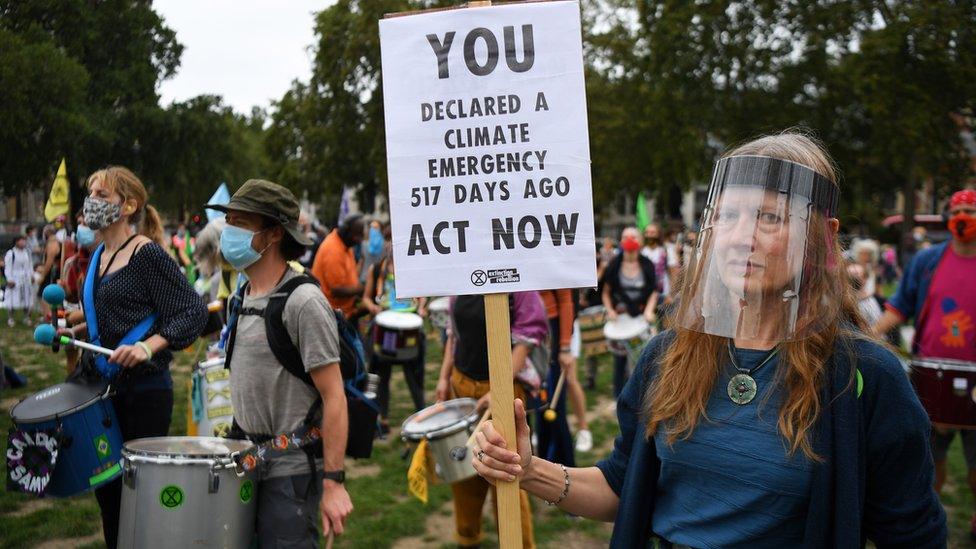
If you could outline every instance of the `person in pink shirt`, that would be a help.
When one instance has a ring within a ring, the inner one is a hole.
[[[912,347],[913,353],[919,357],[962,360],[976,363],[976,190],[961,190],[950,198],[948,227],[952,237],[950,241],[921,250],[909,265],[895,295],[885,304],[886,310],[874,327],[875,334],[883,334],[900,323],[914,317],[916,331]],[[936,490],[940,491],[946,477],[946,458],[947,450],[957,430],[933,424],[932,449],[936,472]],[[962,440],[968,468],[968,483],[972,492],[976,496],[976,430],[958,430]],[[971,522],[971,537],[976,541],[976,513]]]

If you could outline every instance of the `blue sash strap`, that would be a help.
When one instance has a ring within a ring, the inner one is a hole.
[[[100,244],[92,255],[83,286],[83,306],[89,339],[92,344],[101,346],[95,307],[95,284],[98,277],[98,267],[101,255],[104,249],[104,244]],[[154,313],[141,321],[124,335],[118,345],[131,345],[141,340],[150,331],[158,316]],[[104,378],[111,381],[117,376],[121,368],[118,364],[108,362],[108,358],[101,354],[93,354],[95,367]]]

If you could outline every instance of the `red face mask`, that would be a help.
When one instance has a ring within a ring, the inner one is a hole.
[[[640,249],[640,245],[637,239],[633,238],[626,238],[622,240],[621,245],[622,249],[626,252],[635,252]]]
[[[948,227],[953,237],[959,241],[967,243],[976,239],[976,217],[964,213],[960,213],[951,217],[948,223]]]

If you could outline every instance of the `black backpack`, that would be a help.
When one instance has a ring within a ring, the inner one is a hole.
[[[341,311],[334,310],[340,349],[340,359],[339,363],[348,405],[349,436],[345,455],[355,458],[370,458],[379,409],[376,403],[363,393],[367,377],[363,347],[356,329],[344,316]],[[243,308],[243,300],[248,284],[244,283],[231,298],[227,325],[228,335],[226,350],[225,367],[230,368],[234,347],[238,317],[251,315],[264,317],[268,344],[277,361],[291,374],[314,389],[314,383],[306,370],[299,350],[292,341],[283,323],[283,312],[288,299],[294,290],[304,284],[319,284],[314,278],[303,274],[289,280],[270,296],[265,309]],[[304,422],[309,427],[315,419],[322,404],[319,398],[306,415]]]

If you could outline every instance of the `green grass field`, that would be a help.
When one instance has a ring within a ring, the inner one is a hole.
[[[423,504],[407,492],[406,472],[409,462],[407,447],[396,435],[397,428],[386,440],[376,442],[371,460],[347,461],[348,485],[355,509],[347,525],[347,534],[336,540],[336,547],[388,548],[453,547],[453,516],[449,487],[441,484],[431,486],[428,505]],[[92,494],[63,499],[37,499],[0,490],[0,548],[55,547],[102,547],[99,511]],[[5,312],[0,314],[0,349],[6,362],[30,379],[27,387],[15,390],[7,389],[0,393],[0,428],[4,433],[12,424],[7,410],[25,396],[63,380],[65,374],[63,353],[56,355],[32,342],[32,329],[19,325],[14,328],[7,328]],[[611,525],[588,521],[574,520],[534,499],[533,504],[536,538],[540,546],[565,548],[606,546]],[[609,361],[601,365],[597,389],[588,396],[593,414],[594,452],[577,456],[582,464],[591,464],[608,451],[616,432],[613,416],[606,410],[611,389]],[[170,434],[179,435],[186,433],[187,392],[186,383],[190,375],[193,352],[179,352],[173,366],[176,397]],[[395,368],[392,384],[390,425],[398,426],[413,410],[401,372]],[[428,344],[427,395],[432,398],[442,351],[434,338]],[[490,505],[486,504],[485,530],[488,548],[496,542],[490,515]],[[596,403],[596,394],[606,396]]]
[[[381,548],[453,547],[453,519],[449,488],[444,485],[432,486],[428,504],[424,505],[407,493],[405,446],[393,433],[386,441],[377,441],[372,459],[346,463],[350,478],[348,484],[355,508],[348,525],[347,534],[336,542],[336,547]],[[0,490],[0,548],[48,547],[102,547],[98,508],[91,494],[67,499],[36,499]],[[33,343],[31,329],[19,325],[13,329],[6,327],[4,314],[0,314],[0,349],[7,363],[29,378],[29,387],[0,393],[0,427],[4,432],[10,427],[9,408],[25,396],[61,381],[64,376],[63,354],[55,355]],[[563,549],[606,546],[610,531],[610,525],[571,518],[533,498],[536,538],[539,546]],[[949,513],[950,547],[967,547],[969,519],[974,506],[973,498],[965,484],[965,469],[960,444],[956,440],[950,451],[950,477],[943,494],[943,500]],[[605,357],[601,364],[596,390],[587,393],[591,429],[594,434],[594,452],[576,456],[582,465],[591,464],[608,452],[616,432],[615,418],[607,409],[611,388],[609,360]],[[173,367],[176,395],[171,435],[186,433],[187,382],[194,354],[181,351]],[[393,376],[390,419],[392,425],[399,425],[412,411],[402,374],[396,370]],[[429,399],[433,393],[441,352],[438,342],[431,338],[428,345],[427,392]],[[494,545],[493,524],[486,504],[485,530],[488,534],[486,548]]]

